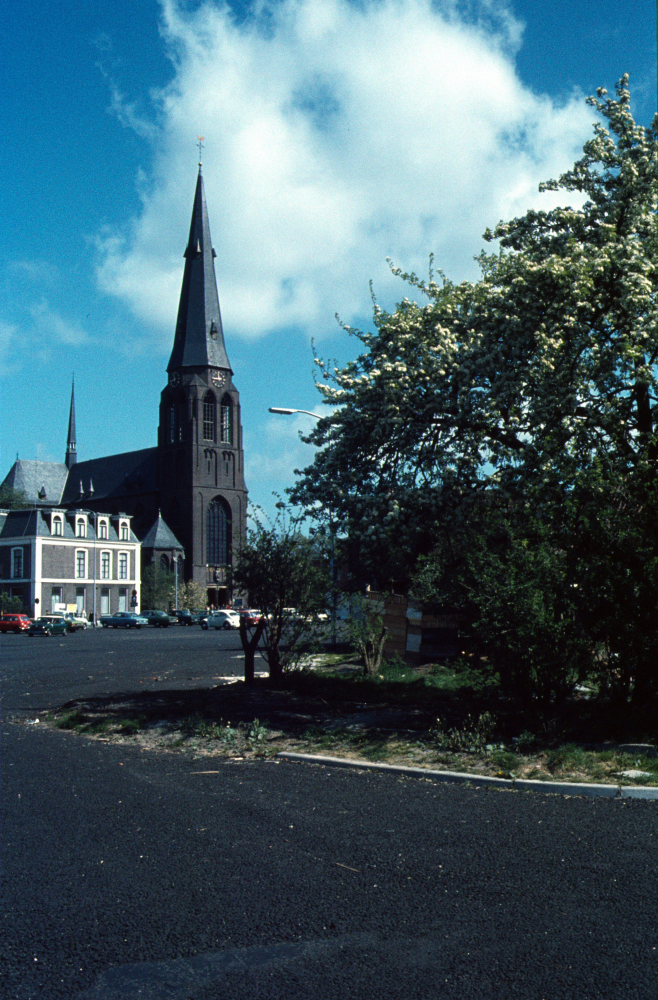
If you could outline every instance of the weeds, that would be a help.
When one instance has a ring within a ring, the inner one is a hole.
[[[495,729],[495,720],[489,711],[480,714],[476,722],[470,712],[466,717],[462,728],[445,729],[440,718],[430,732],[430,738],[437,749],[461,753],[465,753],[481,751],[488,747],[493,749],[492,740]]]

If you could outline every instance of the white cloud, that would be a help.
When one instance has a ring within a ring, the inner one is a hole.
[[[274,490],[281,490],[281,483],[291,483],[292,468],[304,468],[312,463],[315,449],[300,439],[300,432],[306,435],[312,430],[314,421],[311,417],[300,415],[283,416],[279,415],[268,418],[259,426],[256,440],[249,440],[249,434],[245,432],[245,474],[248,484],[258,483],[258,496],[255,501],[262,504]]]
[[[153,136],[156,166],[150,187],[139,181],[142,211],[122,232],[105,232],[98,238],[100,288],[124,300],[166,349],[170,346],[194,186],[193,143],[197,132],[206,136],[204,171],[223,314],[230,336],[256,337],[292,324],[314,333],[333,329],[334,311],[347,321],[370,314],[368,279],[373,278],[378,297],[387,305],[404,293],[387,272],[386,256],[405,268],[425,272],[429,253],[435,251],[437,265],[454,279],[477,276],[474,260],[484,228],[534,205],[548,207],[565,196],[536,193],[539,182],[568,169],[590,134],[592,113],[577,94],[562,107],[524,87],[515,72],[514,57],[523,30],[502,1],[479,0],[480,19],[459,17],[460,3],[423,0],[262,0],[252,18],[238,24],[227,7],[206,3],[193,13],[184,12],[175,0],[162,0],[162,33],[175,65],[175,79],[157,98],[155,113],[161,126]]]
[[[86,331],[78,324],[65,319],[56,311],[51,308],[46,300],[42,299],[41,301],[32,305],[29,309],[30,314],[34,323],[35,342],[41,345],[46,352],[53,341],[70,346],[79,346],[88,342],[89,337]]]
[[[14,352],[15,343],[18,331],[17,325],[0,320],[0,375],[7,374],[15,370],[18,366]]]

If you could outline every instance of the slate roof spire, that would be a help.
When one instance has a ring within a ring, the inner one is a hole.
[[[188,242],[184,255],[185,263],[173,349],[167,368],[168,372],[183,367],[213,367],[231,370],[225,348],[214,266],[215,251],[212,246],[201,166],[200,162]]]
[[[76,437],[75,420],[74,380],[72,378],[72,385],[69,420],[68,427],[67,444],[65,462],[67,468],[70,469],[77,461]]]

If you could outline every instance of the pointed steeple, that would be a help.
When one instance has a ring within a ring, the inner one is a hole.
[[[202,174],[200,163],[188,243],[184,254],[185,264],[173,350],[167,368],[168,372],[183,367],[213,367],[231,370],[225,348],[214,265],[215,252],[212,247]]]
[[[77,461],[76,439],[75,418],[74,383],[72,379],[72,387],[69,420],[65,464],[69,470]]]

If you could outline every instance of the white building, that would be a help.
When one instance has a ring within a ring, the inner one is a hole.
[[[130,516],[123,514],[112,515],[84,510],[66,510],[56,506],[0,511],[0,593],[21,598],[24,612],[34,617],[55,611],[75,610],[94,616],[139,608],[140,574],[140,543],[131,530]]]

